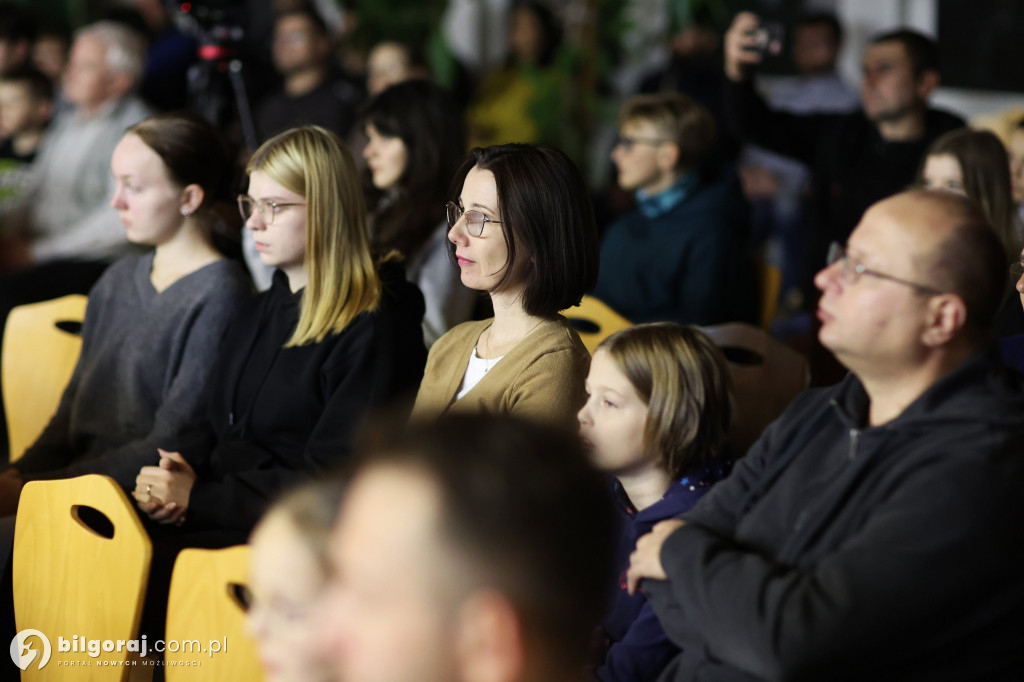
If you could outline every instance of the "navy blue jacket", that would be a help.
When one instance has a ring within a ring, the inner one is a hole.
[[[756,317],[758,301],[753,270],[746,256],[746,240],[749,227],[748,209],[735,173],[730,167],[702,170],[699,183],[683,200],[664,214],[650,219],[638,210],[627,213],[609,227],[602,241],[599,278],[593,294],[632,322],[673,321],[684,324],[706,325],[731,321],[751,321]]]
[[[597,676],[604,682],[653,682],[668,663],[680,649],[669,640],[642,592],[630,596],[626,588],[626,575],[629,565],[629,558],[639,537],[646,534],[659,522],[676,517],[690,510],[711,486],[727,474],[730,464],[729,460],[724,459],[713,464],[698,467],[673,484],[658,502],[637,513],[618,481],[614,482],[614,496],[618,529],[617,562],[618,579],[611,609],[603,622],[603,665],[597,669]]]

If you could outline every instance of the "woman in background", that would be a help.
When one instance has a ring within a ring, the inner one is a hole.
[[[979,204],[1004,245],[1007,264],[1017,259],[1024,243],[1021,223],[1016,214],[1008,153],[998,137],[991,132],[961,128],[945,134],[934,141],[926,153],[919,172],[919,183],[927,188],[954,192],[969,197]],[[1003,337],[1024,332],[1024,313],[1011,295],[1000,311],[997,323],[997,335]]]
[[[454,326],[470,319],[477,295],[461,283],[459,270],[451,257],[447,226],[440,208],[446,200],[450,183],[464,152],[464,133],[460,115],[447,92],[432,82],[417,80],[400,83],[384,90],[369,103],[364,113],[365,131],[368,141],[363,153],[367,165],[363,176],[370,210],[371,248],[380,255],[396,250],[404,256],[407,278],[418,285],[424,296],[426,309],[423,325],[424,338],[428,346]]]
[[[950,191],[969,197],[981,205],[990,223],[999,235],[1007,252],[1007,262],[1016,256],[1024,245],[1020,222],[1016,219],[1009,159],[1006,149],[996,135],[988,131],[961,128],[945,134],[934,141],[927,151],[919,173],[919,182],[926,188]]]

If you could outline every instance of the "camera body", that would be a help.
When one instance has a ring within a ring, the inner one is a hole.
[[[759,53],[763,56],[779,56],[782,52],[784,44],[785,31],[784,27],[781,23],[773,22],[769,22],[761,25],[756,29],[746,34],[755,39],[754,44],[745,47],[746,50]]]

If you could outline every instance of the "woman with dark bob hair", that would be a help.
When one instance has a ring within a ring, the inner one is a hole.
[[[449,332],[433,345],[412,415],[425,419],[451,410],[528,415],[559,423],[575,429],[575,414],[584,401],[583,383],[589,364],[589,353],[559,311],[578,304],[584,293],[592,288],[597,277],[598,243],[592,206],[579,170],[562,151],[550,147],[514,144],[474,149],[455,178],[462,191],[456,202],[448,202],[449,239],[453,245],[463,285],[489,294],[495,311],[492,319],[463,323]]]
[[[429,345],[454,326],[470,319],[477,294],[461,284],[459,271],[452,262],[447,236],[448,228],[438,208],[447,200],[450,181],[465,153],[465,136],[461,118],[451,95],[438,85],[425,80],[402,82],[384,90],[367,105],[363,117],[368,142],[362,153],[367,162],[364,174],[364,186],[370,208],[369,221],[372,249],[381,256],[397,250],[404,258],[407,278],[417,284],[424,296],[426,308],[423,325],[425,343]]]

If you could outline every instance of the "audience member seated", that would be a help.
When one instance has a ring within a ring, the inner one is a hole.
[[[609,506],[602,479],[588,465],[577,441],[568,434],[501,416],[459,415],[416,428],[377,447],[359,468],[349,486],[331,539],[329,588],[322,607],[323,652],[335,660],[337,679],[353,682],[437,680],[464,682],[561,682],[580,678],[593,626],[601,611],[612,552],[608,542]]]
[[[1,2],[0,7],[0,75],[26,67],[30,60],[37,31],[36,23],[32,15],[23,7],[10,2]]]
[[[1011,680],[1023,669],[1024,531],[1013,520],[1024,514],[1020,449],[1024,431],[1021,378],[1004,370],[989,341],[1003,290],[1003,246],[975,202],[949,193],[917,190],[872,205],[850,237],[847,250],[834,248],[832,264],[818,273],[820,339],[851,372],[839,385],[807,392],[771,427],[736,467],[685,516],[659,524],[638,542],[627,579],[632,593],[642,587],[667,633],[682,650],[661,678],[669,681],[797,679],[834,680]]]
[[[45,75],[29,66],[0,75],[0,157],[0,217],[7,213],[19,200],[30,178],[30,170],[53,112],[54,98],[52,83]]]
[[[623,189],[636,192],[638,207],[620,218],[607,229],[601,247],[600,275],[593,294],[632,322],[672,321],[705,325],[728,321],[752,321],[757,315],[753,268],[744,251],[748,214],[738,180],[731,167],[705,163],[714,138],[715,125],[709,113],[692,99],[676,94],[637,96],[626,102],[620,116],[620,135],[612,154],[618,173],[618,183]]]
[[[2,270],[5,274],[32,268],[17,277],[0,280],[0,296],[7,305],[12,298],[15,304],[52,298],[69,293],[86,293],[112,258],[126,252],[127,241],[116,215],[107,204],[115,186],[109,171],[110,157],[126,128],[147,117],[148,109],[132,94],[144,64],[143,45],[135,33],[120,25],[100,22],[81,29],[77,34],[63,85],[65,98],[75,107],[58,118],[40,150],[23,203],[5,222],[6,239]]]
[[[150,254],[122,259],[110,267],[91,291],[83,327],[83,344],[78,363],[54,417],[36,443],[7,471],[8,477],[25,480],[63,478],[92,473],[110,475],[130,493],[141,466],[159,461],[158,449],[203,412],[202,390],[214,368],[218,343],[237,308],[250,289],[245,271],[237,262],[224,259],[212,245],[210,231],[217,202],[226,198],[232,158],[215,128],[197,115],[180,113],[157,116],[131,127],[115,149],[110,167],[117,186],[110,204],[120,216],[130,242],[156,247]],[[1,507],[12,512],[18,496],[5,489]]]
[[[449,233],[464,286],[490,294],[494,318],[460,324],[432,345],[413,413],[420,418],[435,417],[449,410],[510,414],[550,421],[575,430],[577,411],[584,402],[583,384],[589,363],[589,353],[560,311],[577,304],[597,279],[598,247],[592,206],[580,171],[564,153],[554,148],[525,145],[506,145],[473,150],[455,178],[462,191],[456,203],[447,203]]]
[[[485,73],[466,111],[470,146],[484,146],[516,142],[555,144],[564,143],[562,136],[562,81],[553,62],[563,39],[560,21],[546,5],[538,0],[514,0],[509,11],[507,42],[508,56],[503,66]]]
[[[927,37],[906,29],[875,36],[864,51],[861,89],[862,111],[845,114],[794,114],[768,108],[754,88],[753,69],[763,58],[755,48],[759,23],[758,16],[745,11],[735,18],[725,38],[726,117],[735,133],[745,140],[801,161],[811,167],[814,192],[811,231],[806,248],[808,278],[823,261],[829,241],[844,242],[868,206],[911,185],[923,154],[930,143],[944,133],[965,124],[959,117],[927,107],[927,98],[940,82],[935,44]],[[814,290],[806,280],[804,286],[808,303],[813,309]]]
[[[272,49],[274,65],[283,79],[283,89],[264,100],[256,110],[256,123],[259,139],[263,140],[292,127],[309,124],[322,126],[341,136],[345,136],[354,121],[361,95],[355,87],[338,73],[332,64],[331,42],[324,22],[313,10],[300,8],[282,13],[275,22]]]
[[[12,307],[74,293],[86,295],[112,260],[132,250],[117,216],[108,204],[115,183],[109,168],[111,154],[128,127],[149,116],[149,110],[131,93],[144,65],[143,46],[134,32],[117,24],[100,22],[81,29],[76,37],[63,87],[66,98],[75,108],[64,112],[52,124],[30,169],[30,177],[20,202],[5,215],[0,230],[0,331]],[[0,418],[0,444],[6,454],[6,428]]]
[[[1024,236],[1016,219],[1007,152],[999,138],[991,132],[962,128],[948,133],[937,139],[929,148],[920,168],[918,183],[927,188],[954,192],[969,197],[978,203],[1003,243],[1008,264],[1016,259],[1024,244]],[[996,332],[1001,337],[1024,333],[1024,313],[1015,298],[1006,300],[997,319]]]
[[[1024,333],[999,339],[1004,363],[1024,373]],[[1010,299],[1010,303],[1024,307],[1024,251],[1022,251],[1018,259],[1011,263],[1009,270],[1010,278],[1013,282],[1018,296]]]
[[[160,631],[173,558],[182,547],[214,547],[243,543],[271,499],[286,487],[346,461],[356,432],[369,411],[413,392],[422,375],[425,354],[420,327],[423,313],[422,297],[397,266],[387,263],[376,269],[369,248],[359,176],[350,153],[337,136],[323,128],[307,126],[282,133],[263,144],[248,162],[249,192],[238,200],[247,227],[254,231],[263,262],[276,268],[273,287],[247,300],[227,330],[206,394],[205,416],[168,441],[157,466],[142,467],[133,493],[155,542],[144,633]]]
[[[731,462],[723,455],[732,417],[729,368],[717,346],[695,327],[683,327],[670,323],[649,323],[618,332],[597,346],[586,382],[588,401],[579,413],[580,435],[596,467],[615,476],[614,496],[619,528],[614,580],[615,596],[604,622],[595,658],[596,677],[605,682],[654,682],[679,649],[668,638],[642,594],[630,595],[625,588],[625,577],[637,538],[649,532],[655,523],[686,513],[728,470]]]
[[[448,225],[444,219],[438,221],[439,207],[445,203],[451,180],[463,155],[465,135],[460,115],[445,89],[425,80],[417,80],[398,84],[383,91],[371,101],[363,115],[368,142],[363,151],[366,166],[363,173],[370,209],[371,246],[380,256],[394,250],[404,255],[407,279],[417,284],[424,296],[426,309],[423,325],[424,338],[428,346],[454,326],[470,319],[478,294],[462,284],[459,269],[451,257],[451,244],[448,240]]]
[[[328,553],[329,537],[342,502],[343,484],[338,478],[328,478],[305,484],[289,492],[272,506],[256,527],[251,537],[250,602],[247,614],[248,629],[256,643],[267,682],[330,682],[335,680],[332,659],[321,651],[318,612],[331,569]]]
[[[410,45],[393,41],[385,41],[377,44],[370,50],[367,59],[367,70],[366,77],[368,95],[375,97],[392,86],[411,80],[426,79],[430,75],[425,58],[421,51]]]
[[[331,42],[323,19],[310,8],[301,6],[288,9],[280,14],[274,23],[272,49],[274,65],[284,81],[282,90],[270,95],[260,103],[255,113],[257,135],[261,141],[285,130],[302,125],[319,125],[344,138],[354,119],[361,97],[357,89],[334,69],[331,60]],[[263,266],[251,234],[247,232],[242,237],[243,255],[258,290],[263,291],[272,287],[273,269]]]
[[[70,47],[70,36],[65,26],[54,23],[41,26],[31,49],[31,64],[50,79],[53,84],[55,90],[59,91],[64,72],[68,59]]]

